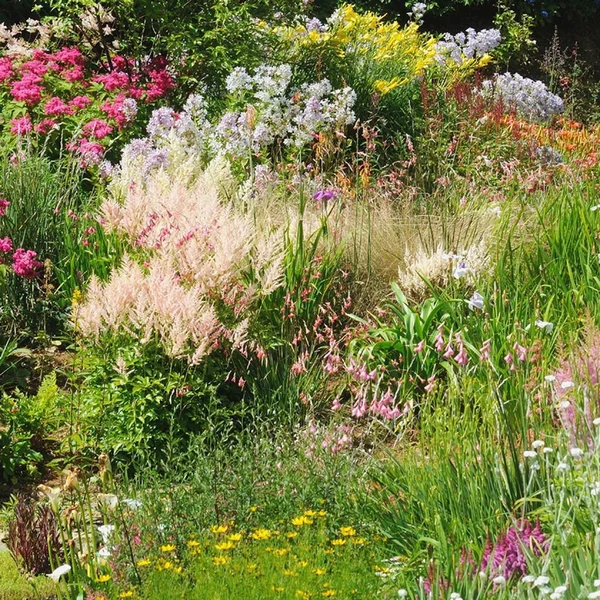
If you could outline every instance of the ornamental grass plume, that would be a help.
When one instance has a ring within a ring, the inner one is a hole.
[[[234,199],[224,199],[217,169],[208,168],[189,185],[175,183],[161,171],[149,177],[145,186],[131,184],[122,204],[113,198],[105,201],[102,210],[105,227],[124,236],[132,249],[105,284],[94,277],[89,285],[86,301],[78,307],[73,321],[84,334],[97,337],[104,332],[124,332],[144,343],[157,340],[169,356],[186,358],[194,365],[225,341],[235,348],[243,348],[247,341],[249,309],[257,296],[272,293],[283,281],[283,239],[282,231],[258,227],[246,212],[237,207]],[[132,258],[141,249],[145,260],[142,266]],[[224,320],[216,314],[223,311],[233,313]]]
[[[593,426],[592,421],[598,414],[600,407],[600,331],[593,326],[588,328],[585,342],[581,343],[570,358],[564,358],[554,375],[552,383],[555,397],[558,403],[558,415],[563,426],[568,434],[573,445],[585,441],[590,445],[593,441],[589,433]],[[575,390],[583,391],[583,410],[577,408]]]

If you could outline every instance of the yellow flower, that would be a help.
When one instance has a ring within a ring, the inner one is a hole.
[[[255,563],[251,563],[246,566],[246,568],[247,570],[252,571],[257,569],[258,567],[259,566]]]
[[[316,514],[320,517],[326,517],[327,513],[326,511],[322,510],[321,510]]]
[[[314,568],[313,573],[318,576],[322,576],[326,574],[326,570],[322,569],[318,568],[320,569],[315,569]]]
[[[257,540],[267,540],[271,538],[273,534],[270,530],[260,528],[252,532],[251,537],[252,539]]]
[[[182,573],[182,566],[178,566],[173,569],[173,571],[179,574]]]
[[[352,539],[352,543],[355,545],[360,546],[367,544],[369,542],[364,538],[358,537]]]
[[[291,522],[294,526],[298,526],[299,527],[305,525],[312,525],[314,521],[306,516],[305,517],[304,515],[293,518]]]
[[[169,561],[165,561],[162,565],[163,566],[158,567],[160,571],[161,570],[169,570],[173,568],[174,567],[173,563]]]
[[[277,549],[273,550],[273,554],[276,556],[283,556],[289,553],[290,549],[288,548],[279,548],[281,549]]]
[[[329,590],[327,590],[321,593],[321,596],[326,597],[331,597],[335,595],[335,591],[331,589]]]
[[[151,564],[151,561],[147,559],[142,559],[137,562],[137,566],[142,567],[147,566]]]
[[[97,578],[96,581],[98,583],[103,583],[107,582],[111,580],[111,576],[107,574],[104,574]]]
[[[79,288],[75,288],[72,295],[72,307],[76,307],[76,306],[80,305],[83,299],[83,295],[80,289]]]
[[[130,598],[134,596],[134,592],[130,590],[129,591],[121,593],[119,596],[121,598]]]
[[[329,549],[324,550],[324,554],[330,555],[328,554],[332,554],[336,551],[332,548],[327,548]]]
[[[292,570],[288,569],[285,569],[283,572],[284,575],[287,576],[297,576],[297,573]]]
[[[236,542],[241,540],[242,538],[242,534],[240,533],[235,533],[237,534],[233,534],[229,535],[227,539],[233,542]]]
[[[222,534],[227,532],[228,530],[228,526],[226,525],[216,525],[211,527],[211,531],[216,534]]]
[[[347,526],[349,527],[341,527],[340,530],[341,535],[347,537],[351,537],[356,536],[356,530],[352,527]]]
[[[304,560],[301,560],[297,562],[297,564],[300,568],[304,568],[308,566],[308,562]]]
[[[301,590],[297,590],[295,595],[303,600],[310,600],[311,596],[310,594]]]
[[[395,77],[389,81],[383,80],[379,80],[375,81],[374,86],[375,90],[379,92],[384,95],[390,92],[400,86],[406,84],[409,80],[406,78],[401,79],[397,77]]]
[[[201,544],[198,541],[194,540],[189,540],[187,543],[188,547],[193,548],[197,547]]]
[[[283,587],[279,587],[273,586],[272,589],[272,591],[278,592],[280,593],[284,591],[284,589]]]
[[[304,516],[310,518],[314,518],[317,514],[317,512],[312,510],[308,510],[304,512]]]
[[[236,546],[235,545],[234,543],[227,541],[229,542],[225,542],[218,544],[215,545],[215,549],[219,551],[227,551],[232,549]]]
[[[288,532],[286,535],[286,536],[288,539],[292,539],[298,536],[298,532],[292,531],[294,532]]]
[[[172,544],[166,544],[168,545],[164,545],[160,546],[160,550],[163,552],[167,553],[172,552],[176,549],[176,546]]]
[[[229,559],[227,557],[223,556],[215,556],[217,557],[213,557],[212,561],[214,565],[219,566],[223,566],[227,564]]]
[[[256,506],[251,506],[249,509],[249,511],[253,513],[257,511],[258,509],[258,507]]]
[[[331,544],[334,546],[342,546],[346,544],[346,540],[341,538],[339,539],[337,539],[331,540]]]

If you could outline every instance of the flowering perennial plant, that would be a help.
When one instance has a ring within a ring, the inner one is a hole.
[[[436,61],[442,65],[454,64],[460,66],[469,61],[479,60],[481,67],[490,59],[489,53],[499,46],[502,40],[500,31],[496,29],[485,29],[477,31],[472,28],[468,28],[465,32],[460,32],[455,35],[448,33],[444,34],[443,39],[436,44]]]
[[[59,143],[66,138],[66,149],[79,157],[83,166],[98,165],[117,133],[133,125],[140,105],[150,104],[163,97],[174,85],[174,81],[167,69],[166,61],[160,58],[147,61],[141,65],[136,65],[133,60],[117,55],[101,71],[91,69],[80,49],[75,47],[65,47],[53,53],[38,49],[32,50],[25,54],[13,53],[0,57],[0,104],[4,121],[3,139],[9,146],[15,146],[20,138],[28,136],[39,144]]]
[[[564,108],[563,100],[557,95],[549,91],[543,82],[534,80],[524,77],[517,73],[513,74],[508,72],[497,76],[492,80],[483,81],[482,91],[483,97],[500,99],[508,109],[516,110],[519,115],[526,119],[536,122],[543,122],[562,112]]]

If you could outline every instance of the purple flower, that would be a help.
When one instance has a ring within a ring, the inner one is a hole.
[[[501,575],[507,580],[513,576],[524,576],[527,572],[526,549],[538,557],[548,550],[548,541],[538,522],[534,527],[528,519],[521,519],[515,526],[511,526],[506,533],[499,536],[494,544],[488,542],[479,571],[484,571],[488,568],[492,575]]]
[[[327,202],[335,199],[338,195],[337,191],[330,189],[322,189],[324,190],[319,190],[312,195],[313,199],[318,202]]]

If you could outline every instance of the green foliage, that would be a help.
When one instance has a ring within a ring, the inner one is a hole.
[[[67,318],[73,293],[81,287],[93,272],[103,278],[119,253],[119,247],[115,239],[105,234],[94,215],[97,204],[95,189],[86,178],[74,160],[53,161],[34,154],[13,162],[5,154],[0,164],[0,190],[10,204],[4,216],[0,218],[0,237],[10,237],[14,249],[21,248],[35,251],[44,268],[39,278],[28,280],[15,276],[9,269],[1,280],[0,291],[4,300],[0,315],[0,326],[13,332],[25,328],[31,336],[42,330],[51,335],[59,333]]]

